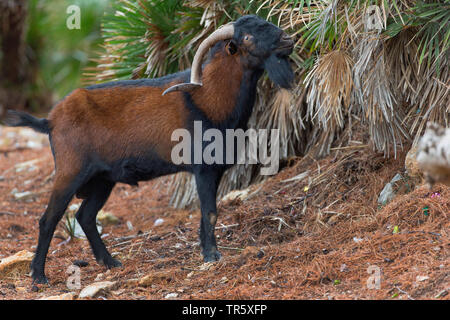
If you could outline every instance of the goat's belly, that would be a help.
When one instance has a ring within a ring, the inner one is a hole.
[[[115,163],[111,166],[111,170],[108,174],[111,181],[120,182],[132,185],[137,185],[139,181],[147,181],[162,176],[186,170],[183,166],[177,166],[158,157],[151,157],[147,158],[130,158],[119,161]]]

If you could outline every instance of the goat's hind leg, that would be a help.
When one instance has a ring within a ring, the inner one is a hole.
[[[115,184],[112,182],[100,179],[90,180],[88,187],[88,194],[86,199],[82,203],[76,215],[76,218],[82,228],[88,239],[92,250],[97,262],[100,264],[104,265],[108,268],[119,267],[123,266],[120,262],[112,257],[105,246],[98,232],[96,224],[96,215],[106,202]]]
[[[31,264],[31,270],[33,283],[48,283],[44,270],[45,268],[45,261],[53,234],[58,223],[64,214],[67,207],[70,201],[74,195],[78,185],[75,176],[71,177],[67,176],[55,176],[55,182],[48,206],[45,212],[39,221],[39,236],[38,243],[35,255]]]

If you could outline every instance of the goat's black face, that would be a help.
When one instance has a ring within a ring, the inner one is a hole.
[[[265,69],[268,73],[270,79],[282,88],[290,88],[294,77],[294,75],[289,62],[288,57],[292,52],[294,44],[290,37],[279,28],[263,19],[253,15],[249,15],[240,18],[234,22],[234,26],[235,30],[233,38],[227,43],[226,48],[229,54],[240,53],[242,61],[248,68],[255,69]]]

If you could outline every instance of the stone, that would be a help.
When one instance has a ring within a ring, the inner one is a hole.
[[[120,221],[118,217],[111,213],[106,211],[100,210],[100,211],[97,216],[97,221],[101,223],[101,225],[105,226],[110,225],[114,225],[119,223]]]
[[[403,180],[405,180],[404,179],[401,174],[397,173],[392,179],[389,183],[386,184],[382,191],[381,191],[377,201],[379,205],[385,205],[394,199],[395,196],[399,193],[403,191],[404,192],[407,188]]]
[[[77,295],[73,292],[68,292],[70,293],[65,293],[60,295],[50,296],[41,298],[38,300],[74,300],[76,296]]]
[[[101,281],[104,279],[104,275],[103,273],[99,273],[96,277],[94,281],[96,282]]]
[[[170,282],[172,280],[172,276],[166,272],[153,272],[141,278],[138,283],[140,287],[141,286],[146,287],[150,286],[154,284],[162,284]]]
[[[116,286],[116,282],[108,281],[104,281],[102,282],[96,282],[82,289],[79,295],[79,298],[92,298],[100,294],[107,294],[110,290],[114,290]]]
[[[424,178],[422,170],[421,170],[418,162],[417,159],[418,148],[416,147],[412,147],[407,154],[405,158],[405,166],[406,172],[408,176],[412,181],[414,184],[418,185],[422,184]]]
[[[26,250],[18,251],[15,255],[2,259],[0,262],[0,278],[6,278],[10,276],[19,275],[24,275],[30,272],[30,264],[35,254]]]
[[[170,293],[166,295],[165,298],[166,299],[174,299],[178,297],[178,294],[176,293]]]
[[[429,277],[427,276],[417,276],[416,279],[417,282],[422,282],[429,279]]]
[[[234,190],[225,195],[221,200],[222,202],[226,202],[230,201],[230,202],[238,200],[243,201],[246,199],[249,193],[249,189],[245,189],[243,190]]]
[[[427,128],[423,136],[419,142],[417,156],[417,161],[421,170],[423,171],[427,181],[431,186],[435,183],[443,183],[450,187],[450,127],[446,128],[434,123],[427,123]]]
[[[29,191],[24,191],[26,192],[20,192],[14,193],[14,196],[16,200],[20,201],[24,201],[32,199],[32,198],[37,196],[36,194]]]
[[[82,228],[78,222],[75,217],[65,218],[66,230],[70,230],[69,233],[73,233],[69,235],[74,237],[82,239],[86,239],[86,236]],[[98,224],[97,225],[97,229],[100,235],[102,232],[102,226]]]

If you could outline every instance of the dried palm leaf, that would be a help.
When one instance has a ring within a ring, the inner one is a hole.
[[[322,131],[319,145],[320,147],[319,154],[323,155],[328,153],[332,142],[338,131],[344,128],[344,117],[348,112],[353,85],[352,69],[353,65],[352,59],[344,50],[335,50],[317,59],[316,63],[305,79],[305,83],[308,87],[307,102],[307,108],[308,119],[321,127]]]

